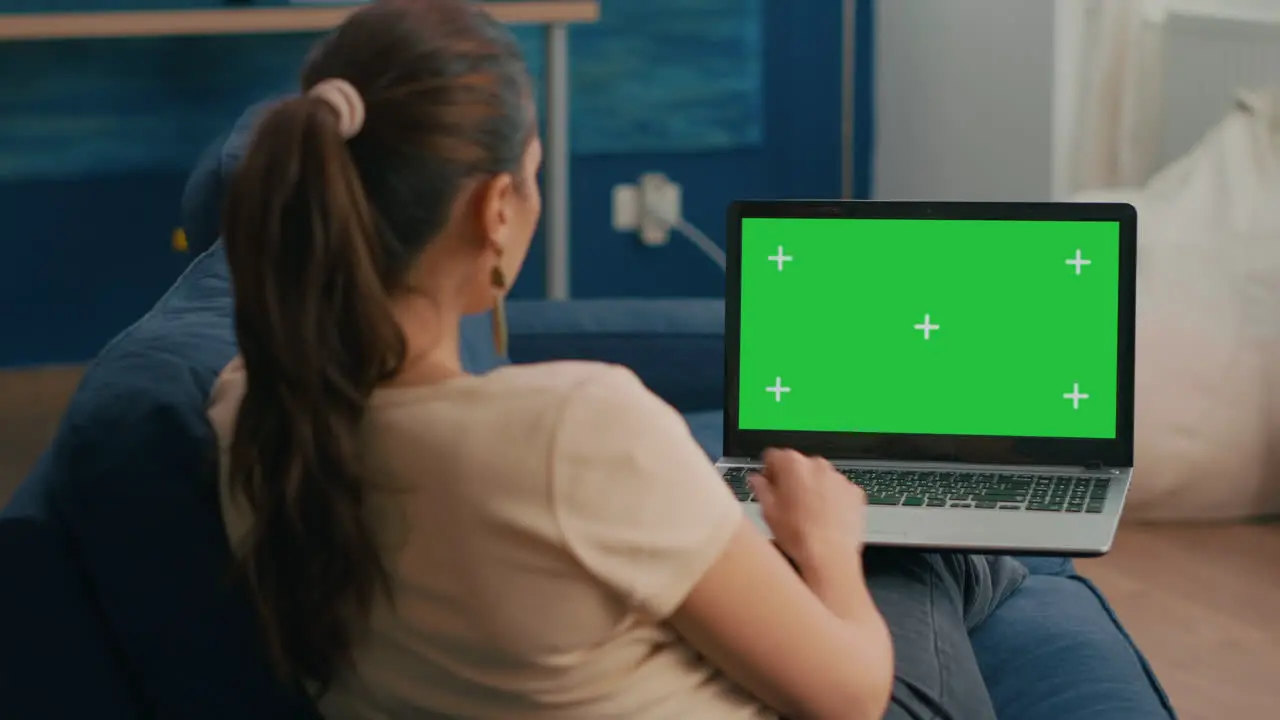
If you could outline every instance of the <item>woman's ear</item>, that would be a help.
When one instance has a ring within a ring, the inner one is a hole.
[[[501,173],[483,182],[477,191],[478,209],[478,226],[485,241],[503,247],[507,244],[511,229],[513,212],[512,203],[515,193],[515,178],[509,173]]]

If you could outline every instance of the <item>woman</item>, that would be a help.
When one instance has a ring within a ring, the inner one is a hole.
[[[304,93],[267,111],[229,193],[223,231],[233,276],[240,357],[222,373],[209,410],[221,443],[223,512],[242,580],[256,602],[269,650],[284,680],[306,684],[328,718],[759,718],[994,717],[966,633],[1020,582],[1023,570],[1010,560],[880,552],[862,556],[863,498],[829,463],[787,451],[771,452],[755,485],[777,546],[754,529],[677,414],[619,366],[574,362],[507,367],[480,377],[465,374],[459,358],[459,320],[466,314],[496,309],[522,266],[541,210],[536,178],[541,156],[529,79],[515,43],[505,29],[465,0],[384,0],[362,9],[315,49],[302,77]]]

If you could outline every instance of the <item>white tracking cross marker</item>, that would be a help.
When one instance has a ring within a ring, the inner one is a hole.
[[[1091,265],[1091,260],[1084,259],[1082,255],[1082,250],[1077,249],[1075,257],[1065,260],[1066,264],[1075,266],[1075,273],[1077,276],[1081,275],[1082,266]]]
[[[1073,409],[1078,410],[1080,406],[1080,401],[1089,398],[1089,395],[1081,393],[1079,383],[1073,383],[1073,392],[1064,394],[1062,398],[1070,400],[1073,402]]]
[[[936,324],[931,324],[930,315],[926,313],[924,318],[924,322],[920,324],[916,324],[913,328],[923,331],[925,340],[929,340],[931,331],[940,329],[940,326]]]
[[[781,400],[782,394],[791,392],[791,388],[782,385],[780,376],[775,378],[775,386],[766,388],[766,392],[775,394],[775,402],[780,402]]]
[[[784,255],[784,251],[782,246],[778,246],[777,254],[775,256],[771,256],[766,259],[777,263],[778,271],[781,272],[784,268],[784,263],[792,261],[793,257],[788,255]]]

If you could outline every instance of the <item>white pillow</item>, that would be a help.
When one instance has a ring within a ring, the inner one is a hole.
[[[1280,467],[1268,449],[1272,438],[1280,439],[1280,186],[1274,129],[1279,105],[1268,94],[1243,95],[1240,105],[1192,151],[1142,188],[1085,192],[1076,200],[1130,202],[1138,208],[1139,243],[1136,378],[1136,461],[1128,517],[1154,519],[1229,519],[1280,513]]]

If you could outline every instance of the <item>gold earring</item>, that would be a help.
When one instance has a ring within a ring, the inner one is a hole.
[[[508,350],[508,331],[504,297],[507,283],[505,274],[500,267],[496,266],[491,270],[491,284],[495,291],[495,303],[491,317],[493,339],[495,347],[499,356],[506,357]]]

